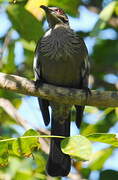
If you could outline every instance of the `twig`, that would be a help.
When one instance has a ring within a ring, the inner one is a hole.
[[[6,113],[10,115],[17,123],[23,126],[26,130],[30,128],[31,128],[31,127],[26,120],[23,119],[20,115],[16,109],[9,100],[8,100],[4,98],[0,98],[0,107],[2,107]]]
[[[18,112],[16,108],[14,107],[10,101],[4,98],[0,98],[0,107],[2,107],[6,113],[10,115],[18,124],[22,125],[23,128],[27,130],[31,128],[33,127],[28,123],[30,122],[28,122],[22,118],[22,117]],[[40,139],[41,146],[43,151],[48,154],[49,152],[49,147],[47,142],[46,139],[42,138],[38,138]],[[38,129],[39,133],[44,135],[45,134],[49,134],[49,131],[42,129],[44,128],[39,129],[41,128]]]
[[[11,31],[9,30],[5,37],[5,38],[2,48],[0,48],[0,68],[2,66],[2,62],[1,61],[3,57],[3,54],[6,48],[10,42],[11,40],[10,35],[11,37]]]

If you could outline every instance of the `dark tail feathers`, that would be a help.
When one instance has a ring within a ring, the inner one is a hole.
[[[83,116],[83,114],[85,106],[75,106],[76,108],[76,125],[79,130],[82,120]]]
[[[47,173],[51,176],[55,177],[60,176],[67,176],[70,170],[71,164],[71,160],[69,155],[64,154],[61,150],[60,144],[62,139],[56,138],[51,138],[50,152],[48,161],[47,166]],[[56,121],[52,116],[51,129],[51,133],[52,135],[65,136],[67,137],[70,136],[70,117],[62,122],[56,119]]]

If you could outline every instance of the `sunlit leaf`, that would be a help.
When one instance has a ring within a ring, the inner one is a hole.
[[[106,24],[111,17],[114,11],[117,4],[117,3],[118,2],[115,1],[111,2],[111,3],[107,5],[108,6],[104,8],[101,12],[99,16],[99,19],[95,25],[91,33],[89,34],[92,36],[97,36],[100,31],[101,30],[105,28]]]
[[[77,159],[84,160],[89,160],[92,152],[92,146],[89,140],[83,136],[79,135],[78,136],[74,136],[66,138],[63,140],[62,141],[61,145],[62,151],[66,154],[68,154],[73,157]]]
[[[32,178],[32,173],[29,171],[25,171],[21,170],[23,171],[17,171],[14,177],[13,176],[13,180],[17,180],[21,179],[26,180],[37,180],[34,178]]]
[[[92,134],[87,136],[88,139],[92,141],[99,142],[101,142],[109,144],[115,147],[118,147],[118,134],[113,134],[99,133],[95,133],[97,134]]]
[[[32,13],[36,18],[41,20],[42,19],[44,15],[44,11],[39,7],[42,5],[48,5],[48,0],[39,0],[41,1],[37,0],[33,1],[35,0],[29,0],[25,7],[28,11]]]
[[[92,31],[91,33],[90,31],[90,36],[97,36],[98,35],[100,31],[104,29],[106,25],[106,22],[102,21],[104,20],[99,19],[96,23]]]
[[[0,107],[0,123],[4,125],[8,125],[13,124],[11,125],[16,124],[16,121],[9,115],[5,112],[3,108]],[[2,117],[2,118],[1,119],[1,117]]]
[[[114,1],[110,3],[102,10],[102,12],[100,14],[100,19],[102,19],[102,20],[107,22],[109,20],[113,13],[116,5],[117,3],[118,2]]]
[[[4,167],[8,165],[8,144],[5,142],[0,142],[0,167]]]
[[[26,49],[33,52],[33,55],[36,47],[36,43],[33,41],[29,42],[23,39],[21,39],[22,44],[24,48],[25,49]]]
[[[97,121],[98,122],[94,124],[90,124],[84,123],[84,127],[81,129],[80,130],[81,134],[85,136],[86,136],[90,134],[97,133],[103,133],[108,132],[108,131],[117,121],[117,119],[114,113],[114,109],[116,108],[106,108],[103,112],[99,114]]]
[[[35,148],[39,148],[40,145],[38,139],[39,138],[33,137],[28,138],[30,139],[26,138],[27,139],[20,137],[22,138],[16,138],[18,139],[14,141],[13,144],[12,149],[13,147],[13,151],[16,155],[21,156],[21,155],[27,157],[29,157],[32,153],[32,152]],[[26,132],[25,133],[23,136],[23,137],[26,136],[26,137],[29,136],[38,136],[39,134],[39,133],[31,129]]]
[[[92,154],[91,158],[89,162],[89,168],[92,170],[98,170],[102,168],[105,162],[111,155],[113,151],[113,148],[105,148],[107,149],[103,149]]]
[[[27,158],[22,159],[24,158],[20,158],[17,156],[10,156],[9,159],[9,167],[10,173],[11,173],[13,177],[11,178],[13,178],[16,173],[20,171],[20,172],[24,171],[23,172],[25,171],[26,172],[30,171],[30,173],[32,168],[31,165],[32,167],[32,162],[33,162],[32,158],[29,158],[25,159]]]
[[[7,12],[12,23],[14,28],[17,30],[22,37],[23,38],[29,41],[33,40],[37,41],[42,34],[43,30],[42,32],[42,27],[40,22],[23,7],[24,6],[18,5],[9,5],[7,9]]]
[[[115,7],[115,11],[116,15],[118,15],[118,1]]]
[[[15,60],[15,55],[14,51],[15,47],[15,43],[13,42],[14,43],[10,43],[10,45],[8,47],[9,53],[8,51],[7,63],[4,64],[4,72],[9,74],[10,73],[15,73],[16,69]]]
[[[27,2],[29,0],[5,0],[7,1],[14,4],[16,3]]]
[[[98,113],[99,111],[100,110],[96,107],[88,106],[85,107],[85,112],[88,113]]]
[[[46,168],[47,159],[47,155],[42,151],[40,150],[37,152],[33,152],[33,157],[37,165],[38,172],[44,172]]]
[[[64,9],[65,11],[66,9],[66,12],[74,16],[76,16],[78,13],[78,8],[80,4],[80,0],[72,0],[74,1],[66,0],[61,1],[57,0],[49,0],[49,5],[52,6],[56,6]]]

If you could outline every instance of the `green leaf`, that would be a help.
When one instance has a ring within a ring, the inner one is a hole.
[[[103,180],[118,180],[118,171],[110,170],[104,170],[106,171],[101,171],[100,176],[100,178],[98,179]]]
[[[105,148],[107,149],[103,149],[92,154],[91,158],[89,162],[89,168],[92,170],[100,170],[103,166],[105,162],[111,155],[113,151],[113,148]]]
[[[14,177],[13,176],[13,180],[18,180],[20,179],[25,180],[34,180],[34,178],[32,178],[32,176],[31,172],[27,171],[17,171]]]
[[[33,171],[26,171],[20,170],[19,172],[18,170],[13,178],[13,180],[20,180],[18,179],[23,180],[46,180],[46,176],[44,174],[36,173],[37,174],[33,173],[31,172]]]
[[[37,165],[38,172],[44,172],[46,167],[47,159],[48,157],[47,156],[43,151],[39,150],[38,152],[33,152],[33,156],[35,161]]]
[[[93,124],[89,124],[85,123],[87,124],[84,123],[84,127],[80,129],[80,133],[84,136],[86,136],[90,134],[97,133],[104,133],[108,132],[111,127],[117,122],[117,119],[115,115],[114,114],[114,109],[116,108],[107,108],[98,116],[98,120],[97,123]]]
[[[61,146],[63,153],[68,154],[71,156],[72,156],[77,159],[82,160],[89,160],[92,152],[92,146],[90,142],[86,137],[79,135],[75,136],[74,136],[66,138],[63,140],[62,141]]]
[[[108,5],[108,6],[104,8],[101,12],[99,16],[99,19],[96,23],[91,33],[90,32],[90,36],[97,36],[100,31],[100,30],[104,29],[107,23],[111,17],[114,11],[117,4],[117,3],[118,2],[114,1],[109,4]]]
[[[37,0],[33,1],[35,0],[28,0],[28,1],[25,7],[32,15],[33,13],[33,17],[34,15],[39,21],[39,19],[42,20],[44,15],[44,11],[39,7],[42,5],[48,6],[46,5],[48,5],[48,1],[50,0],[39,0],[41,1]]]
[[[12,156],[12,157],[9,158],[9,171],[12,177],[11,178],[11,179],[16,180],[16,179],[19,180],[19,179],[24,180],[28,179],[28,180],[32,179],[30,180],[46,180],[46,176],[45,175],[38,172],[36,167],[36,163],[34,162],[33,158],[31,158],[25,159]]]
[[[19,156],[24,155],[22,156],[29,157],[32,153],[32,152],[35,148],[39,148],[39,144],[40,145],[37,137],[32,137],[27,139],[27,137],[26,139],[21,137],[22,138],[16,138],[18,139],[14,141],[12,146],[13,150],[14,153]],[[37,136],[40,134],[32,129],[31,129],[26,132],[25,133],[23,136],[23,137],[26,136],[26,137],[28,136]]]
[[[16,3],[27,2],[29,0],[0,0],[1,1],[5,2],[14,3],[15,4]]]
[[[31,129],[27,130],[24,134],[24,136],[40,136],[40,134],[36,131],[34,129]]]
[[[14,102],[16,102],[17,99],[17,102],[21,102],[21,98],[20,100],[21,96],[16,93],[12,92],[11,92],[7,90],[4,91],[3,89],[0,89],[0,97],[3,97],[10,100],[12,102],[16,101]],[[13,103],[14,105],[16,104],[14,103]]]
[[[88,134],[87,138],[92,141],[99,142],[101,142],[109,144],[115,147],[118,147],[118,134],[112,134],[100,133],[97,133],[89,135]]]
[[[89,35],[93,37],[98,35],[100,31],[104,29],[106,25],[106,22],[102,21],[104,20],[99,19],[96,23],[93,29],[90,33],[91,34]]]
[[[114,1],[110,3],[101,11],[100,15],[100,19],[101,19],[106,22],[110,19],[115,9],[115,6],[118,4],[116,3],[118,2]]]
[[[115,11],[116,15],[118,15],[118,1],[115,7]]]
[[[22,6],[20,5],[9,5],[7,9],[7,12],[10,19],[13,25],[13,26],[19,33],[22,37],[23,38],[29,41],[33,40],[37,41],[42,34],[43,32],[41,23],[31,14]]]
[[[100,110],[96,107],[88,106],[85,107],[85,112],[88,113],[94,114],[92,113],[98,113],[99,111]]]
[[[4,142],[0,142],[0,167],[4,167],[8,165],[8,143]]]
[[[90,171],[89,167],[84,168],[86,167],[82,167],[81,169],[81,173],[84,180],[88,180],[91,173],[91,169]],[[79,170],[79,169],[78,168],[78,170]]]
[[[69,0],[65,0],[61,1],[57,0],[50,0],[49,2],[49,6],[56,6],[62,8],[69,13],[71,13],[69,14],[74,16],[77,15],[78,11],[78,6],[80,5],[80,1],[78,0],[79,1],[75,0],[71,1]]]
[[[7,61],[8,62],[4,63],[4,67],[3,72],[8,73],[8,74],[11,73],[15,73],[16,71],[16,67],[14,59],[15,59],[14,49],[15,47],[15,43],[13,42],[11,42],[8,47],[8,51],[9,49],[8,54]]]

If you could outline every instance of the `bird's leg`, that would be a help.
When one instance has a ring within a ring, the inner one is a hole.
[[[83,88],[83,89],[85,93],[86,97],[87,99],[90,94],[91,97],[92,94],[90,88],[86,87]]]
[[[35,82],[35,88],[38,89],[39,87],[40,81],[41,83],[40,79],[37,79]]]
[[[88,96],[92,96],[91,90],[87,87],[84,87],[83,90],[85,92],[86,100],[85,101],[87,105],[88,97]]]
[[[88,76],[87,73],[83,79],[82,84],[82,88],[85,93],[86,99],[86,103],[87,105],[88,96],[92,96],[91,90],[88,88]]]

